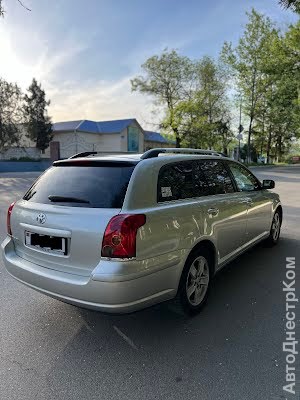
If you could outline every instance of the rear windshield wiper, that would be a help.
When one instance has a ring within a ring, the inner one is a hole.
[[[30,200],[36,193],[36,191],[31,191],[29,190],[25,195],[23,198],[25,200]]]
[[[49,195],[48,198],[51,202],[65,202],[82,203],[90,203],[89,201],[84,199],[72,197],[63,196],[55,195]]]

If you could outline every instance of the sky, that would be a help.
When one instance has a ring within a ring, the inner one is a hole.
[[[161,53],[164,48],[175,49],[182,55],[197,59],[205,55],[217,57],[224,41],[230,41],[236,44],[247,20],[246,13],[253,7],[258,11],[267,15],[283,29],[297,20],[297,16],[290,11],[282,10],[275,0],[113,0],[21,0],[31,11],[24,9],[17,0],[2,0],[5,11],[5,17],[0,19],[0,77],[12,82],[17,82],[24,91],[34,77],[40,82],[51,102],[49,109],[53,122],[82,119],[105,120],[124,118],[136,118],[144,128],[156,130],[158,126],[159,115],[151,97],[131,92],[130,79],[141,73],[141,64],[150,56]]]

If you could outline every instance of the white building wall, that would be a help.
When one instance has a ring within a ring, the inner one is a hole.
[[[59,132],[54,134],[53,141],[57,141],[60,142],[60,158],[66,158],[74,154],[87,151],[108,152],[128,152],[128,144],[127,127],[120,133],[114,133],[104,134],[81,132]],[[139,152],[144,152],[144,135],[142,130],[137,123],[134,122],[130,125],[139,128]]]
[[[60,144],[60,158],[67,158],[74,154],[87,151],[108,152],[128,152],[128,128],[126,128],[120,133],[100,134],[96,133],[78,132],[54,132],[53,141],[58,141]],[[43,154],[35,147],[35,143],[26,137],[26,133],[24,129],[22,129],[20,137],[20,145],[11,147],[1,154],[0,155],[0,159],[8,159],[13,158],[28,157],[36,159],[43,158],[50,158],[50,147],[47,148]],[[144,136],[143,131],[136,121],[130,125],[139,129],[139,152],[143,154],[144,148]]]
[[[121,141],[122,139],[120,134],[103,134],[80,132],[60,132],[54,134],[53,141],[58,141],[60,144],[60,157],[65,158],[69,157],[74,154],[87,151],[108,152],[121,152]]]

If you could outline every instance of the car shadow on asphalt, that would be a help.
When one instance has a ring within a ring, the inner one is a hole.
[[[281,282],[284,277],[285,257],[294,254],[298,248],[298,241],[286,238],[282,238],[278,245],[272,248],[266,247],[264,243],[260,243],[227,265],[216,275],[207,305],[198,316],[190,317],[185,315],[173,305],[172,301],[162,303],[134,313],[122,315],[105,314],[85,309],[78,309],[78,312],[95,334],[102,329],[103,321],[112,327],[121,326],[145,334],[151,336],[170,334],[176,328],[183,329],[187,324],[191,327],[204,325],[213,327],[215,316],[222,317],[222,310],[231,307],[240,314],[236,318],[242,317],[243,311],[243,303],[247,309],[249,303],[262,300],[272,292],[277,284]],[[151,332],[151,326],[155,326],[155,332]],[[272,274],[272,281],[270,282],[270,274]],[[277,301],[275,296],[273,301]],[[253,289],[255,287],[255,295]]]
[[[71,391],[75,388],[73,382],[80,382],[76,390],[83,394],[97,381],[99,386],[111,385],[112,380],[115,387],[121,387],[125,390],[131,390],[130,379],[138,383],[144,379],[157,379],[157,373],[151,369],[151,365],[160,365],[162,371],[172,371],[170,375],[175,382],[181,379],[182,364],[186,367],[192,364],[203,384],[207,381],[204,366],[212,365],[216,381],[214,390],[218,391],[222,390],[222,382],[217,382],[221,373],[226,380],[227,362],[255,364],[262,350],[260,341],[267,337],[275,348],[281,343],[279,339],[285,304],[282,293],[282,281],[285,275],[285,257],[290,256],[300,256],[298,240],[283,237],[275,248],[266,248],[263,243],[256,246],[226,266],[216,275],[208,303],[201,313],[191,319],[173,308],[172,302],[163,303],[131,314],[119,315],[111,315],[79,308],[54,301],[55,314],[50,313],[48,322],[64,344],[58,351],[59,356],[51,365],[49,376],[52,381],[57,378],[57,387],[51,388],[53,397],[57,390]],[[271,335],[274,330],[274,325],[279,332]],[[44,341],[48,340],[45,333]],[[251,372],[256,375],[255,369]]]

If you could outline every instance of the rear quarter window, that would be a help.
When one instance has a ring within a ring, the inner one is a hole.
[[[158,179],[158,191],[157,198],[158,202],[183,199],[188,198],[194,197],[193,176],[193,162],[179,162],[177,163],[170,164],[161,168]]]
[[[52,167],[41,176],[26,193],[23,199],[32,202],[47,204],[54,204],[64,206],[79,207],[102,208],[120,208],[122,207],[128,184],[135,166],[134,164],[120,163],[82,163],[78,162],[68,163],[66,163]],[[54,203],[48,198],[57,197]],[[74,199],[83,200],[75,202]],[[67,201],[71,198],[74,201]]]
[[[234,187],[230,176],[222,161],[216,160],[195,160],[191,161],[186,161],[169,164],[162,167],[159,173],[158,179],[157,200],[159,202],[192,198],[220,194],[230,193],[234,192]]]

